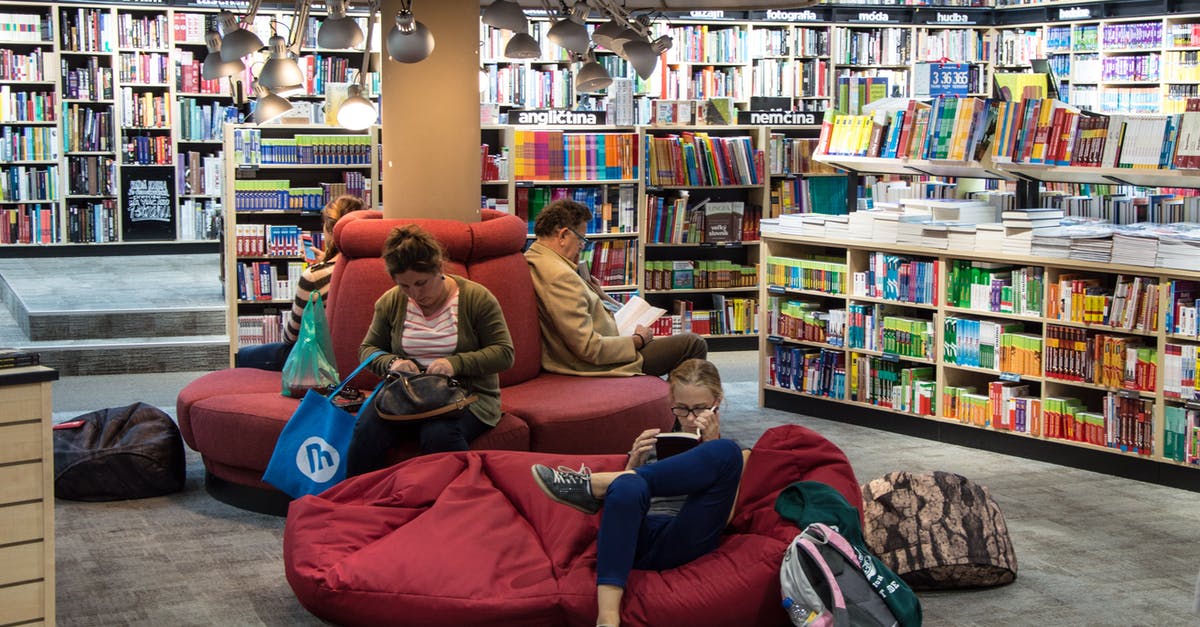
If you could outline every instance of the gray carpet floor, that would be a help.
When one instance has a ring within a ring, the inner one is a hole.
[[[1006,516],[1019,564],[1019,578],[1009,586],[989,590],[922,593],[926,625],[1054,625],[1107,626],[1146,625],[1197,626],[1200,618],[1190,612],[1200,561],[1200,494],[757,407],[756,355],[742,352],[713,354],[726,380],[727,399],[723,415],[725,434],[750,444],[769,426],[797,422],[821,433],[845,450],[861,483],[893,470],[956,472],[989,487]],[[213,500],[203,491],[201,460],[189,450],[187,489],[173,496],[115,503],[57,502],[57,608],[59,625],[323,625],[299,605],[284,578],[281,551],[284,519],[241,511]],[[55,419],[60,421],[87,411],[145,401],[173,413],[177,391],[201,373],[168,374],[68,377],[54,384]]]

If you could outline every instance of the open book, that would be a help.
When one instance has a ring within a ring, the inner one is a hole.
[[[620,336],[632,336],[638,325],[649,326],[660,317],[666,313],[665,309],[652,306],[640,296],[634,295],[614,314]]]
[[[689,432],[663,432],[656,435],[656,455],[659,460],[684,452],[698,445],[700,441],[700,434]]]

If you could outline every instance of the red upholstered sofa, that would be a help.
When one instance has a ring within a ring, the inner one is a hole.
[[[595,625],[595,539],[600,519],[550,501],[533,482],[529,469],[532,462],[577,467],[584,462],[595,471],[622,469],[626,456],[571,456],[505,451],[470,451],[420,457],[380,471],[351,479],[317,496],[302,497],[291,504],[284,536],[285,574],[300,602],[315,615],[337,624],[441,627],[476,625],[547,627]],[[780,626],[789,624],[780,602],[779,565],[786,547],[799,530],[773,510],[780,490],[797,481],[819,481],[834,487],[862,514],[862,498],[852,468],[840,449],[813,431],[795,424],[768,429],[755,445],[746,466],[734,516],[717,550],[681,567],[662,571],[632,571],[622,605],[622,625],[658,627]]]
[[[664,381],[656,377],[589,378],[564,376],[542,371],[537,304],[524,256],[526,225],[521,219],[486,209],[478,223],[431,219],[383,219],[378,211],[354,212],[338,223],[334,234],[343,255],[334,272],[327,300],[327,314],[339,369],[344,377],[358,364],[357,350],[372,318],[374,301],[393,284],[379,256],[386,236],[399,224],[415,223],[432,232],[447,249],[447,271],[466,276],[488,287],[500,302],[515,346],[515,364],[500,375],[503,416],[498,426],[471,443],[474,449],[529,450],[576,454],[624,452],[639,431],[652,427],[667,428],[671,421]],[[280,394],[280,373],[244,368],[231,368],[204,375],[184,388],[177,398],[177,416],[185,442],[201,454],[208,474],[206,484],[213,495],[244,508],[281,513],[288,500],[261,480],[280,431],[299,402]],[[413,442],[394,452],[394,459],[409,458],[418,452]],[[378,378],[366,372],[353,385],[362,388],[373,387]]]

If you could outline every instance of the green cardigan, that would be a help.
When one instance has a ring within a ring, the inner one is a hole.
[[[459,276],[449,275],[458,284],[458,338],[455,354],[446,358],[454,369],[455,377],[479,396],[469,407],[472,413],[484,423],[494,427],[500,419],[500,391],[498,373],[510,367],[514,361],[514,347],[498,301],[486,287]],[[393,287],[376,300],[373,321],[359,349],[359,359],[364,360],[378,349],[388,354],[374,360],[369,367],[379,376],[385,376],[387,365],[393,357],[408,358],[403,348],[403,323],[405,319],[408,299],[398,287]]]

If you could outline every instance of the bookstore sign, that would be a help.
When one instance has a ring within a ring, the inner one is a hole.
[[[811,112],[781,111],[739,111],[737,118],[738,124],[776,126],[816,126],[820,124],[817,113]]]
[[[508,111],[508,123],[512,125],[529,126],[563,126],[586,127],[603,126],[607,124],[606,111],[575,111],[559,109],[551,109],[549,110],[534,110]]]
[[[121,170],[122,185],[122,227],[124,240],[175,240],[176,236],[174,169],[149,167],[123,166]]]

